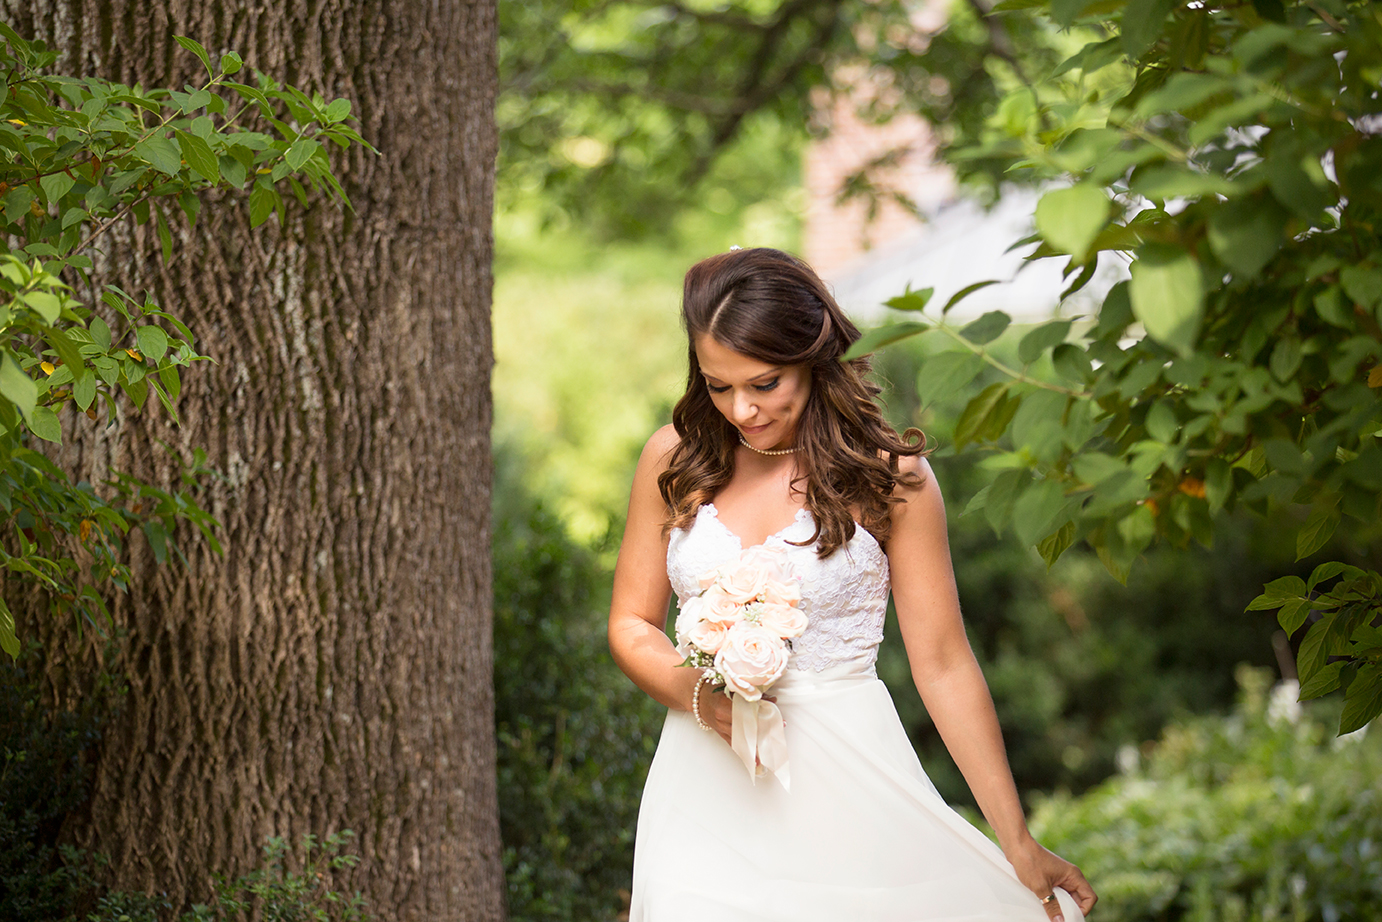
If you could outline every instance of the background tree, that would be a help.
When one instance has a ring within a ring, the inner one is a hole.
[[[991,485],[969,506],[1054,561],[1078,539],[1088,543],[1120,581],[1152,540],[1209,544],[1220,510],[1298,511],[1297,560],[1312,558],[1347,520],[1352,557],[1273,581],[1250,607],[1276,610],[1288,635],[1305,629],[1297,654],[1303,699],[1345,688],[1340,732],[1358,729],[1382,710],[1382,575],[1376,570],[1382,489],[1382,325],[1382,240],[1378,236],[1382,143],[1377,136],[1381,28],[1373,4],[1344,2],[1221,4],[1034,2],[1011,0],[994,12],[1030,18],[1033,36],[1068,27],[1091,39],[1046,77],[1012,88],[995,107],[981,136],[958,156],[985,158],[1036,178],[1075,181],[1044,195],[1036,210],[1035,258],[1066,255],[1072,291],[1087,283],[1103,253],[1130,259],[1131,280],[1113,287],[1093,323],[1075,330],[1068,318],[1031,329],[1009,352],[997,345],[1011,318],[996,310],[958,330],[939,317],[877,330],[855,352],[935,327],[956,345],[923,369],[923,398],[971,380],[986,366],[1002,374],[971,400],[955,426],[954,442],[993,448]],[[908,292],[890,303],[902,311],[924,311],[928,292]]]
[[[66,73],[94,73],[130,84],[183,86],[202,68],[172,40],[173,32],[195,35],[214,52],[237,48],[253,66],[323,95],[349,98],[377,157],[356,149],[339,169],[354,212],[287,201],[283,228],[272,222],[252,230],[245,208],[208,194],[195,227],[172,217],[175,257],[164,265],[154,228],[122,225],[111,228],[95,270],[128,292],[151,291],[198,330],[198,347],[217,361],[184,381],[181,428],[155,417],[122,418],[117,437],[75,414],[64,420],[60,466],[96,483],[113,467],[155,484],[175,482],[182,463],[156,446],[207,446],[209,464],[223,473],[201,502],[222,524],[223,558],[204,542],[185,542],[187,567],[155,570],[153,547],[130,542],[131,591],[111,607],[123,639],[115,665],[129,686],[99,750],[88,817],[71,821],[74,840],[110,856],[115,885],[167,891],[174,906],[208,894],[212,870],[234,872],[255,865],[264,836],[354,829],[364,858],[354,879],[379,913],[399,919],[498,918],[502,913],[491,696],[488,501],[490,218],[493,161],[494,9],[482,2],[431,10],[397,2],[344,10],[332,18],[311,4],[174,3],[20,4],[0,12],[18,31],[48,40]],[[69,694],[92,656],[36,607],[19,613],[43,640],[55,694]]]

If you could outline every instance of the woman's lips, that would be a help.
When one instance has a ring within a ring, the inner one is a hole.
[[[766,430],[772,424],[765,424],[755,427],[743,427],[741,431],[747,435],[756,434]]]

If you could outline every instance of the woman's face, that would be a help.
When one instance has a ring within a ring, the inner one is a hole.
[[[796,427],[810,394],[811,380],[809,367],[805,365],[774,366],[734,351],[705,334],[695,340],[695,350],[705,384],[716,407],[739,431],[750,445],[761,450],[792,448],[795,444]]]

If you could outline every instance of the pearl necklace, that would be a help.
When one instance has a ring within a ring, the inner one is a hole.
[[[742,445],[747,448],[762,455],[773,456],[779,456],[789,454],[796,451],[796,447],[774,450],[770,450],[758,449],[747,442],[742,433],[738,436]]]

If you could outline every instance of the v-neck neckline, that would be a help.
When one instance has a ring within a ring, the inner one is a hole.
[[[725,533],[736,541],[742,550],[763,546],[773,539],[780,537],[785,532],[807,517],[811,515],[810,511],[804,506],[799,508],[793,517],[792,521],[768,535],[761,541],[755,544],[746,546],[743,538],[729,528],[720,518],[718,508],[713,502],[703,504],[703,508],[709,509],[711,515]]]

